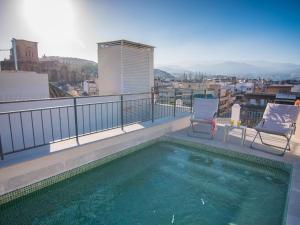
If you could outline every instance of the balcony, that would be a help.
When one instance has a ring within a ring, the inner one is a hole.
[[[32,151],[37,148],[49,148],[49,146],[60,146],[55,143],[61,142],[72,141],[80,144],[81,140],[89,139],[88,135],[101,136],[106,131],[114,131],[118,134],[134,127],[138,127],[142,124],[150,124],[165,118],[174,118],[189,114],[191,111],[191,96],[184,94],[176,95],[176,100],[181,100],[181,105],[175,105],[174,97],[157,96],[152,93],[141,93],[139,94],[131,94],[116,96],[103,96],[71,98],[47,99],[23,101],[5,102],[0,103],[0,123],[3,125],[0,129],[0,153],[2,159],[6,158],[11,155],[15,155],[23,151],[29,150]]]

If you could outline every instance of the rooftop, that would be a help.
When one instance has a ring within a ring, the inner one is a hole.
[[[20,41],[28,42],[35,43],[39,43],[35,41],[30,41],[22,39],[19,39],[13,38],[13,40]]]
[[[99,41],[98,46],[105,47],[120,45],[129,46],[139,48],[156,48],[153,46],[144,44],[130,41],[122,39],[122,40],[111,41],[105,42],[100,42]]]

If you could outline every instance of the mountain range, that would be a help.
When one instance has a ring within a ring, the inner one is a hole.
[[[175,76],[174,76],[167,72],[159,69],[154,69],[154,77],[156,78],[165,79],[163,80],[168,79],[172,80],[175,79]]]
[[[235,61],[218,61],[220,62],[192,63],[184,66],[172,65],[168,65],[157,67],[160,69],[172,74],[178,74],[195,72],[199,72],[204,73],[208,75],[232,75],[240,77],[259,77],[277,79],[291,79],[299,77],[300,78],[300,64],[284,63],[277,63],[265,61],[245,61],[241,62]]]

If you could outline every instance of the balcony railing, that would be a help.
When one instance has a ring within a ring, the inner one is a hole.
[[[6,155],[65,140],[76,138],[77,140],[81,136],[117,128],[123,129],[127,125],[149,121],[153,122],[158,119],[171,116],[175,116],[181,113],[191,112],[192,102],[192,95],[182,94],[177,94],[171,97],[164,97],[150,93],[139,93],[141,94],[113,96],[77,98],[65,98],[57,99],[61,101],[59,106],[45,107],[33,107],[36,106],[49,104],[50,99],[44,100],[21,101],[0,103],[1,108],[9,108],[8,104],[21,105],[26,109],[0,112],[0,154],[2,160]],[[181,100],[181,105],[176,104],[176,100]],[[33,109],[28,109],[29,104]]]
[[[263,116],[266,106],[260,106],[246,105],[242,105],[240,111],[240,115],[241,125],[246,126],[251,128],[256,126],[261,120]],[[221,114],[221,112],[218,116],[218,122],[222,124],[230,123],[231,113],[229,112],[225,114]]]

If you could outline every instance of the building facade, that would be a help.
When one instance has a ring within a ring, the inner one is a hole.
[[[96,82],[93,80],[85,80],[83,83],[83,90],[87,95],[92,96],[96,95],[98,94],[98,90]]]
[[[291,90],[294,85],[286,84],[281,84],[283,85],[277,84],[273,84],[268,86],[267,85],[265,92],[269,94],[286,93],[292,92],[291,91]]]
[[[39,72],[39,67],[38,48],[38,44],[39,43],[20,39],[14,39],[13,37],[12,42],[12,47],[10,50],[10,58],[5,60],[1,62],[1,69],[4,70],[11,70],[28,71],[32,71]],[[15,63],[15,59],[17,62],[17,69]]]

